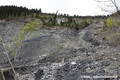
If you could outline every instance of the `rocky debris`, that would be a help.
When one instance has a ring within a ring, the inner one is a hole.
[[[96,28],[98,28],[102,26],[97,24],[92,24],[84,29],[76,31],[76,30],[68,28],[62,28],[64,29],[58,28],[57,30],[54,28],[49,29],[51,30],[45,29],[41,29],[35,33],[32,33],[28,39],[24,41],[25,43],[22,47],[19,54],[17,56],[18,61],[12,61],[13,65],[14,65],[15,69],[19,76],[18,77],[19,80],[91,80],[108,80],[106,79],[113,80],[118,80],[120,75],[120,61],[119,56],[120,58],[120,52],[118,48],[114,48],[102,43],[101,40],[97,39],[95,36],[96,32]],[[13,35],[14,36],[19,25],[14,23],[0,23],[0,35],[1,33],[3,37],[5,41],[5,42],[10,41],[11,41]],[[11,70],[11,69],[9,69],[10,66],[4,54],[3,55],[4,50],[1,44],[0,46],[0,65],[7,71],[5,72],[4,72],[6,79],[7,80],[13,80],[13,74]],[[35,37],[34,34],[38,34],[38,37]],[[11,71],[10,75],[7,75],[8,72],[9,74],[9,70]],[[113,75],[113,78],[108,78]],[[97,78],[93,77],[97,76]]]

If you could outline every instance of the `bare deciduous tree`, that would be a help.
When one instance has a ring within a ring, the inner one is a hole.
[[[114,12],[119,13],[120,13],[120,0],[94,0],[97,1],[99,3],[98,7],[103,11],[109,13],[116,13]]]

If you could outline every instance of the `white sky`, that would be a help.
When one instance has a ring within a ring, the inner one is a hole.
[[[0,6],[3,5],[12,5],[23,6],[29,8],[41,8],[42,10],[42,12],[53,13],[55,13],[58,9],[58,13],[64,13],[72,15],[76,14],[77,15],[96,15],[103,14],[97,6],[98,4],[96,1],[92,0],[0,0]]]

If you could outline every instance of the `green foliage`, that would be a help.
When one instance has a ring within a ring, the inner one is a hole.
[[[40,16],[40,20],[42,21],[43,26],[46,25],[45,17],[44,16]]]
[[[36,31],[38,27],[40,24],[36,21],[30,21],[29,24],[28,22],[24,28],[25,31]]]
[[[20,46],[22,42],[25,38],[24,32],[25,33],[24,29],[21,28],[23,27],[19,28],[17,33],[16,36],[15,36],[11,39],[13,40],[13,44],[14,45],[10,46],[10,44],[11,43],[7,43],[7,46],[9,46],[11,47],[9,47],[9,50],[14,57],[15,60],[16,58],[16,57],[19,51],[21,46]]]
[[[78,21],[77,23],[76,21],[75,26],[78,27],[79,25]]]
[[[102,39],[107,41],[107,42],[110,46],[114,46],[114,47],[120,44],[119,40],[120,42],[120,31],[118,26],[116,26],[116,22],[115,19],[111,18],[113,17],[108,17],[110,18],[106,18],[108,19],[104,21],[103,30],[101,33],[103,32],[103,33],[104,38]]]
[[[11,48],[9,49],[12,55],[14,56],[14,61],[16,59],[17,53],[16,51],[18,51],[12,48]]]
[[[86,27],[91,24],[90,23],[90,22],[86,21],[88,20],[83,20],[80,24],[82,28]],[[92,23],[93,22],[91,22],[91,23]]]
[[[110,18],[107,18],[107,26],[110,27],[115,26],[116,22],[115,19],[111,18],[113,17],[108,17]]]
[[[7,45],[6,46],[10,47],[9,48],[9,50],[14,57],[15,60],[17,55],[18,54],[20,49],[21,49],[21,45],[26,38],[27,40],[27,36],[28,38],[30,34],[27,34],[33,32],[31,31],[35,32],[39,26],[39,25],[38,21],[33,21],[35,20],[31,21],[24,26],[21,26],[18,30],[18,31],[14,37],[12,38],[13,42],[12,46],[9,42],[5,44]],[[37,36],[36,34],[35,36]],[[24,44],[23,43],[23,45],[24,45]]]
[[[64,47],[65,46],[61,43],[57,43],[57,44],[62,50]]]

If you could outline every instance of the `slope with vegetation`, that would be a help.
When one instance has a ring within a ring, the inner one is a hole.
[[[0,6],[0,19],[3,20],[3,19],[6,20],[10,20],[20,18],[37,18],[41,20],[43,25],[46,26],[61,26],[72,27],[76,27],[78,28],[80,26],[85,27],[83,26],[87,26],[92,23],[92,20],[90,19],[104,19],[108,17],[109,16],[101,16],[103,15],[97,16],[77,16],[79,15],[70,16],[67,14],[58,14],[58,12],[55,13],[57,14],[52,13],[54,14],[48,13],[42,13],[41,9],[37,10],[39,9],[29,9],[25,7],[9,6]],[[82,18],[83,21],[80,25],[79,21],[80,23]],[[59,24],[58,22],[59,19]]]
[[[71,16],[64,14],[58,14],[58,12],[54,13],[56,14],[43,13],[39,10],[34,10],[36,9],[30,10],[26,8],[25,8],[13,6],[1,6],[0,10],[3,10],[0,15],[1,15],[1,20],[4,19],[6,20],[2,22],[0,22],[0,37],[1,35],[0,44],[0,79],[5,80],[27,80],[25,79],[32,80],[64,80],[62,79],[69,80],[81,80],[83,79],[83,75],[88,76],[117,76],[118,80],[119,79],[120,73],[120,58],[119,60],[120,54],[120,49],[119,51],[120,45],[120,24],[119,17],[115,17],[114,15],[110,16]],[[20,13],[18,12],[21,11]],[[5,53],[7,54],[2,54]]]

